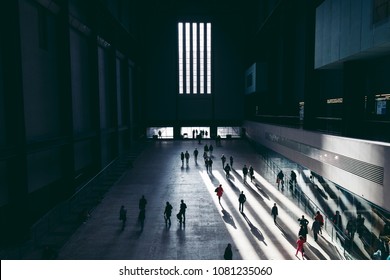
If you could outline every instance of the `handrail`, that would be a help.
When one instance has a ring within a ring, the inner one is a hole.
[[[337,233],[334,233],[334,228],[332,225],[331,230],[331,232],[329,232],[327,224],[328,221],[332,221],[332,219],[328,216],[326,214],[317,204],[300,189],[296,188],[297,189],[299,193],[299,197],[304,197],[305,200],[309,202],[305,204],[305,210],[309,210],[306,207],[310,204],[317,208],[316,210],[321,212],[325,220],[323,229],[329,233],[331,236],[333,242],[333,240],[334,236],[337,240],[337,234],[342,238],[343,240],[339,239],[341,240],[339,241],[344,243],[344,245],[339,244],[335,241],[336,244],[341,245],[341,249],[343,250],[343,254],[345,258],[346,256],[345,241],[348,240],[348,236],[341,230],[337,230]],[[278,164],[267,158],[267,159],[261,154],[262,157],[264,162],[271,170],[274,174],[276,179],[277,173],[283,168],[280,168]],[[285,182],[290,182],[290,176],[286,174],[285,175]],[[349,258],[353,258],[352,257],[349,253],[348,256]],[[287,185],[287,190],[289,190],[289,188]],[[300,201],[298,197],[298,199],[298,204]],[[291,197],[295,198],[294,195]],[[333,226],[333,221],[331,223]],[[277,171],[274,170],[276,169]]]
[[[101,170],[100,169],[99,173],[98,173],[85,183],[84,184],[84,185],[77,189],[77,191],[69,198],[70,200],[72,199],[88,185],[99,176],[110,167],[113,163],[119,159],[119,157],[117,157],[113,160]]]

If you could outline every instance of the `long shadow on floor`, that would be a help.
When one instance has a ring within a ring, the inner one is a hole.
[[[267,246],[268,246],[266,242],[265,241],[264,237],[260,230],[252,224],[252,223],[245,214],[246,213],[241,212],[242,215],[250,227],[252,233],[258,240],[262,242]]]
[[[235,228],[236,230],[237,228],[235,224],[234,220],[231,214],[223,208],[221,211],[223,215],[222,217],[225,222],[225,223],[229,224]]]

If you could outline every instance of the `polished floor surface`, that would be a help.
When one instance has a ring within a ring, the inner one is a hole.
[[[79,227],[58,253],[58,259],[138,259],[143,260],[160,259],[201,260],[222,259],[226,245],[231,242],[233,250],[233,259],[255,260],[260,259],[291,260],[301,259],[300,255],[296,256],[296,243],[299,227],[297,219],[305,214],[297,205],[276,188],[275,182],[265,181],[262,160],[246,140],[224,140],[221,146],[216,147],[214,141],[203,140],[201,144],[195,141],[170,141],[158,140],[149,143],[133,163],[133,167],[125,172],[105,196],[103,200],[93,211],[89,219]],[[342,255],[331,242],[329,236],[325,233],[315,242],[310,232],[305,248],[306,259],[314,260],[335,259],[343,259]],[[212,172],[207,173],[203,159],[203,148],[205,144],[212,144],[214,148],[212,156],[213,162]],[[143,194],[147,199],[145,225],[142,231],[137,219],[139,213],[138,202]],[[233,155],[234,161],[230,179],[225,178],[220,157],[224,154],[228,158]],[[253,166],[255,170],[255,181],[244,183],[241,170],[244,164]],[[186,223],[182,226],[175,217],[182,199],[187,204]],[[166,226],[163,214],[167,200],[173,205],[172,226]],[[121,204],[127,208],[127,223],[122,231],[119,211]],[[243,190],[247,198],[243,214],[239,211],[238,195]],[[270,213],[274,202],[279,207],[279,215],[276,225]],[[214,191],[217,184],[222,184],[224,191],[220,204]],[[188,166],[181,163],[180,153],[187,151],[191,154]],[[196,147],[199,151],[198,162],[195,163],[193,152]]]

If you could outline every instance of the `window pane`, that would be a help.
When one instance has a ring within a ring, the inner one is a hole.
[[[179,22],[181,23],[178,23],[178,48],[179,66],[179,94],[183,94],[183,23]]]
[[[211,95],[211,23],[205,23],[185,22],[187,23],[180,22],[178,25],[178,59],[179,93],[194,94],[198,93],[202,94],[206,93]]]
[[[200,65],[199,72],[200,70],[199,76],[200,74],[200,85],[199,83],[200,89],[200,93],[203,94],[204,92],[204,46],[204,25],[205,24],[201,23],[199,25],[199,47],[200,53],[199,51],[200,58],[200,62],[199,60]]]
[[[195,23],[192,24],[193,30],[193,34],[192,32],[193,38],[192,50],[193,54],[193,63],[192,67],[193,71],[193,93],[196,94],[197,92],[197,52],[197,24]]]
[[[210,94],[211,92],[211,24],[209,23],[207,23],[207,45],[207,84],[207,93]]]

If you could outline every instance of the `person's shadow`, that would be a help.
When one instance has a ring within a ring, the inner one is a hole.
[[[245,214],[246,213],[241,212],[241,213],[248,224],[250,228],[252,233],[258,240],[262,242],[267,246],[268,246],[263,235],[258,228],[254,226]]]
[[[230,213],[223,208],[221,211],[223,215],[222,217],[224,221],[228,224],[229,224],[235,228],[236,230],[237,228],[233,219],[233,218]]]

